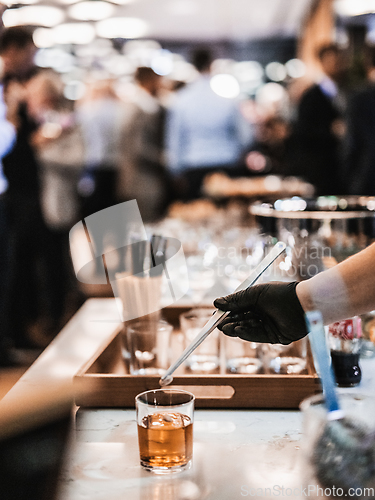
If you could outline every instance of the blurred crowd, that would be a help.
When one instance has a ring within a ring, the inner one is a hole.
[[[322,71],[319,81],[295,81],[286,86],[280,98],[271,105],[265,106],[251,97],[236,99],[223,97],[212,91],[211,78],[212,53],[204,48],[195,51],[192,57],[197,77],[190,83],[172,82],[154,72],[150,67],[141,66],[136,69],[131,90],[125,96],[120,94],[113,79],[86,81],[84,96],[75,102],[65,97],[61,76],[52,70],[34,66],[36,49],[30,31],[19,27],[3,30],[0,40],[0,55],[2,66],[0,107],[0,364],[12,363],[11,349],[43,346],[50,341],[85,298],[77,285],[69,256],[69,230],[79,220],[107,207],[136,198],[144,221],[154,221],[163,217],[173,202],[194,200],[202,196],[202,184],[207,174],[220,170],[230,177],[248,177],[264,175],[296,176],[314,185],[317,195],[342,194],[375,195],[375,147],[372,138],[375,128],[375,52],[366,48],[364,60],[366,73],[360,88],[352,85],[346,52],[334,44],[321,47],[318,54]],[[43,332],[42,339],[33,334],[33,329]]]

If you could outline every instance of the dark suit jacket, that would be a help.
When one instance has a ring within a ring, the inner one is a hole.
[[[297,120],[294,126],[290,144],[290,165],[293,173],[302,177],[316,186],[317,195],[339,194],[341,189],[339,173],[340,167],[340,145],[338,140],[331,130],[332,124],[335,120],[341,118],[341,114],[330,98],[323,93],[319,85],[313,85],[304,93],[299,104]]]
[[[370,85],[354,95],[349,103],[347,115],[347,135],[345,143],[345,182],[348,194],[365,195],[375,195],[375,85]]]
[[[11,151],[2,159],[4,172],[9,184],[7,195],[13,195],[13,193],[39,196],[39,169],[38,164],[34,150],[30,143],[30,139],[31,135],[37,128],[36,124],[31,120],[27,114],[26,105],[22,104],[19,111],[20,127],[17,133],[16,143]]]

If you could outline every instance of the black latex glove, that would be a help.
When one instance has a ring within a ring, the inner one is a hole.
[[[218,328],[226,335],[253,342],[262,342],[274,344],[289,344],[307,335],[304,312],[295,291],[298,282],[287,283],[281,282],[271,282],[271,283],[255,285],[243,291],[219,298],[214,301],[214,306],[223,311],[231,311],[231,313]]]

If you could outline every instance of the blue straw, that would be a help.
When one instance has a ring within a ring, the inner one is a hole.
[[[335,378],[331,367],[329,350],[327,345],[322,316],[319,311],[310,311],[305,314],[306,325],[309,332],[309,338],[314,358],[314,360],[318,367],[324,394],[326,407],[329,413],[329,418],[332,419],[341,418],[342,414],[340,408],[335,385]],[[333,414],[333,412],[338,412],[340,413]]]

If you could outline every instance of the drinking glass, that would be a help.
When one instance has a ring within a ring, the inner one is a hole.
[[[299,340],[288,345],[273,344],[269,345],[264,344],[262,347],[264,367],[265,366],[265,373],[282,374],[301,374],[306,373],[307,365],[307,337]]]
[[[187,368],[192,372],[197,373],[210,373],[214,372],[218,369],[220,362],[220,341],[219,332],[216,328],[193,353],[188,358],[185,363]],[[181,330],[184,336],[185,348],[191,343],[214,313],[215,309],[207,308],[196,308],[180,315],[180,322]]]
[[[182,471],[190,466],[193,452],[193,417],[195,396],[187,391],[172,389],[158,389],[141,393],[135,398],[136,406],[136,415],[138,430],[138,437],[141,465],[147,470],[159,474]]]
[[[259,373],[262,368],[262,362],[258,355],[259,353],[259,344],[245,341],[239,338],[234,338],[225,336],[225,349],[226,369],[228,373],[249,374]]]
[[[124,360],[128,363],[130,374],[135,375],[163,375],[169,364],[169,352],[170,338],[173,328],[170,324],[163,320],[156,321],[150,320],[141,320],[126,326],[125,331],[122,335],[122,353]]]

